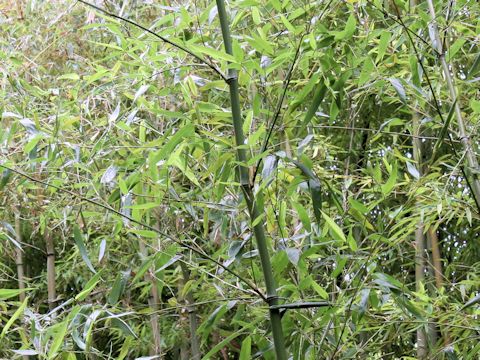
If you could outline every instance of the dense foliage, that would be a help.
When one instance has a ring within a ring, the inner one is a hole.
[[[295,359],[479,359],[480,272],[479,202],[475,192],[480,169],[475,167],[480,109],[480,4],[468,0],[423,2],[364,0],[232,0],[226,3],[232,38],[233,55],[226,53],[215,0],[170,1],[102,0],[90,5],[72,0],[46,1],[0,1],[0,111],[0,357],[51,359],[226,359],[275,358],[264,277],[252,226],[263,224],[281,308],[283,332],[288,353]],[[236,147],[228,82],[233,69],[237,71],[245,143]],[[247,166],[260,217],[251,218],[236,169]],[[249,163],[238,161],[237,148],[244,149]],[[445,73],[444,62],[454,81],[453,93]]]

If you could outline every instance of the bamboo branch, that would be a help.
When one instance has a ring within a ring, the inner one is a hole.
[[[450,95],[451,102],[454,103],[454,107],[460,139],[465,153],[468,166],[467,177],[471,177],[470,186],[475,200],[478,206],[480,203],[480,178],[475,174],[480,168],[475,153],[473,149],[469,134],[467,133],[465,124],[461,110],[457,91],[450,70],[449,65],[446,60],[445,53],[443,49],[443,45],[440,38],[436,21],[436,14],[432,0],[427,0],[431,19],[431,28],[434,39],[431,39],[434,43],[442,68],[447,87]]]
[[[268,303],[267,298],[258,288],[245,278],[219,261],[216,260],[199,249],[166,233],[160,231],[154,227],[133,218],[111,207],[80,195],[72,191],[35,178],[21,171],[0,163],[0,167],[6,169],[31,181],[49,187],[53,188],[61,192],[68,194],[77,199],[99,207],[125,219],[146,229],[153,231],[162,236],[188,249],[220,267],[238,279],[246,285],[264,301]]]
[[[227,79],[223,73],[213,64],[203,58],[187,48],[173,41],[168,39],[149,29],[133,21],[123,17],[110,12],[102,8],[83,0],[77,0],[77,1],[98,11],[110,17],[123,21],[140,29],[150,34],[164,42],[190,55],[202,63],[206,65],[221,77],[225,82]]]

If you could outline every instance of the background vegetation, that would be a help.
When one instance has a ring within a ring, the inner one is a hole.
[[[0,1],[0,108],[0,357],[42,359],[280,359],[278,341],[272,342],[272,318],[280,316],[287,355],[297,359],[478,359],[480,355],[480,240],[478,234],[480,199],[477,154],[480,101],[480,4],[471,0],[439,1],[319,0],[233,0],[225,3],[232,40],[230,52],[224,45],[216,1],[121,1],[101,0],[89,5],[75,0],[37,1]],[[269,299],[257,241],[260,227],[264,230],[278,299]],[[232,124],[232,81],[237,75],[241,124]],[[238,146],[238,130],[243,130],[246,139]]]

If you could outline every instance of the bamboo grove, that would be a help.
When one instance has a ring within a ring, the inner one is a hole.
[[[0,142],[0,358],[11,359],[361,359],[479,359],[480,301],[480,169],[478,162],[480,99],[480,4],[470,1],[289,0],[179,1],[98,0],[14,1],[0,1],[1,136]]]

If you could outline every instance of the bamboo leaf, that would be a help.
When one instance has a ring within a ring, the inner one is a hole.
[[[69,321],[69,317],[68,317],[62,321],[59,325],[57,325],[59,328],[57,332],[55,334],[52,344],[48,353],[48,359],[55,359],[59,350],[61,349],[68,327]]]
[[[76,244],[80,252],[82,258],[86,264],[89,269],[95,274],[96,272],[89,258],[88,253],[86,249],[81,231],[77,225],[74,225],[73,229],[74,235],[75,244]]]
[[[444,140],[448,131],[449,126],[455,112],[455,108],[457,100],[456,98],[453,104],[452,104],[448,115],[442,127],[442,129],[438,138],[434,146],[431,159],[431,163],[432,163],[436,160],[436,156],[440,147]]]
[[[335,223],[335,221],[322,211],[321,213],[326,222],[327,226],[331,230],[333,235],[335,239],[341,241],[342,243],[346,243],[346,238],[343,232],[339,226]]]
[[[5,300],[10,298],[15,297],[26,291],[31,290],[33,289],[31,288],[27,288],[29,289],[0,289],[0,300]]]
[[[241,352],[240,350],[239,360],[250,360],[251,358],[251,337],[249,336],[242,341]]]
[[[197,45],[190,45],[190,48],[196,52],[206,55],[218,61],[222,60],[227,61],[231,63],[236,63],[236,59],[233,56],[221,51],[208,47]]]
[[[381,189],[384,196],[388,195],[393,189],[397,183],[398,170],[396,161],[394,162],[392,166],[392,171],[391,169],[390,175],[386,183],[381,186]]]
[[[213,355],[214,355],[228,344],[234,339],[239,336],[245,333],[245,328],[243,328],[233,333],[217,344],[202,358],[202,360],[206,360],[211,359]]]
[[[328,89],[322,79],[319,84],[316,87],[315,93],[314,93],[312,102],[308,109],[306,114],[301,125],[299,133],[303,133],[304,130],[310,123],[317,110],[324,98],[327,90]]]
[[[471,299],[462,306],[461,310],[464,310],[478,303],[480,303],[480,293],[473,298]]]
[[[350,14],[350,15],[345,26],[344,30],[340,32],[335,32],[335,40],[344,40],[348,39],[353,36],[354,32],[355,34],[356,26],[357,22],[354,14]]]
[[[27,305],[29,298],[28,300],[28,296],[17,309],[12,316],[7,322],[2,330],[0,334],[0,339],[3,339],[10,328],[13,324],[23,313]]]
[[[474,62],[470,68],[467,75],[467,79],[471,79],[477,73],[480,68],[480,53],[478,53],[476,58]]]
[[[93,290],[99,281],[100,279],[100,272],[98,272],[87,282],[83,290],[75,296],[75,300],[78,301],[83,301]]]

